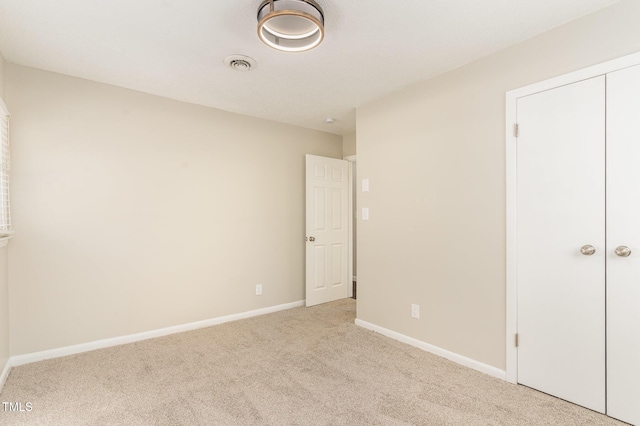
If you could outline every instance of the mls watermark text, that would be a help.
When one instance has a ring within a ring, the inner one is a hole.
[[[31,412],[33,409],[33,404],[30,402],[21,403],[23,402],[2,402],[1,404],[3,412]]]

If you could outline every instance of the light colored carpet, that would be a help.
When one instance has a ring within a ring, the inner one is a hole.
[[[379,425],[595,425],[622,424],[599,414],[521,386],[512,385],[361,328],[354,325],[355,301],[348,299],[311,308],[299,308],[194,331],[14,368],[0,397],[0,401],[32,402],[32,412],[13,413],[0,411],[0,425]]]

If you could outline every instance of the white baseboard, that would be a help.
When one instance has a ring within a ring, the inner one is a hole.
[[[506,371],[497,368],[458,354],[410,337],[359,319],[355,319],[355,324],[366,329],[376,332],[393,339],[410,345],[452,361],[464,366],[478,371],[502,380],[507,380],[507,376]]]
[[[199,321],[181,325],[107,339],[27,354],[14,356],[10,358],[0,379],[13,367],[50,359],[121,345],[193,330],[218,325],[224,323],[253,317],[289,309],[300,307],[305,305],[305,300],[264,308],[246,312]]]
[[[9,374],[11,367],[12,367],[11,363],[11,359],[8,359],[0,375],[0,391],[1,393],[3,389]]]

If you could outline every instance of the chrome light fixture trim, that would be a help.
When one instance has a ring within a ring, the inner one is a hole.
[[[258,36],[266,45],[278,50],[290,52],[300,52],[312,49],[320,44],[324,37],[324,14],[322,9],[314,0],[264,0],[259,6],[257,15],[258,25]]]

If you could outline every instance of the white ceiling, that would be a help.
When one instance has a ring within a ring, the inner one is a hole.
[[[281,53],[261,44],[256,33],[256,13],[260,0],[0,0],[0,50],[9,62],[106,83],[179,100],[338,134],[355,132],[355,108],[410,84],[430,78],[616,2],[611,0],[316,0],[324,8],[326,35],[322,44],[314,50],[301,53]],[[257,61],[257,68],[249,72],[235,71],[225,66],[222,59],[231,54],[249,55]],[[323,123],[329,115],[337,120],[332,125]]]

